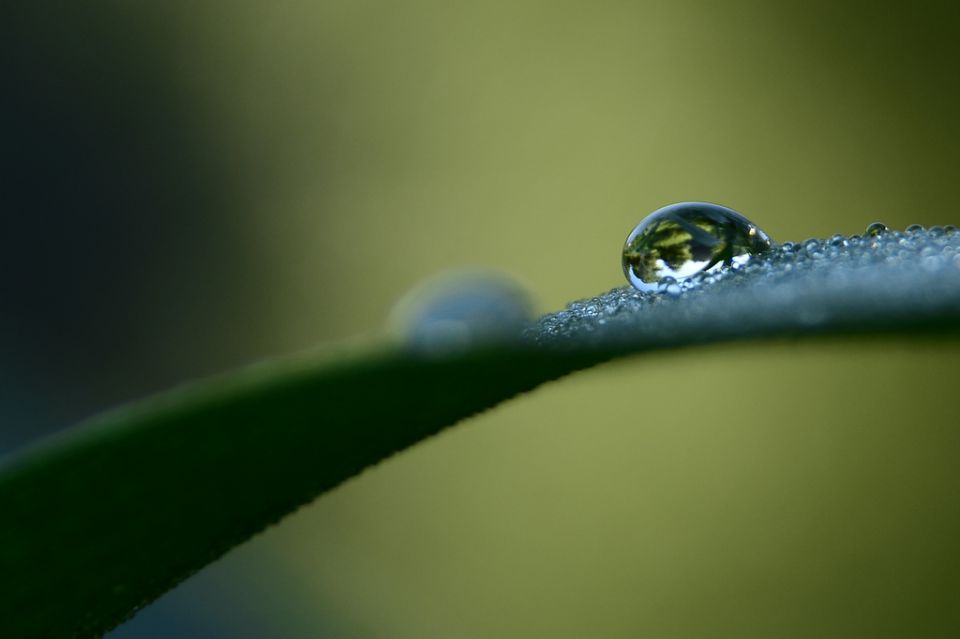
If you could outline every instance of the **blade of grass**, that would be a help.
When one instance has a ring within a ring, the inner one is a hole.
[[[524,340],[432,357],[397,348],[351,352],[335,357],[306,356],[255,366],[217,379],[174,390],[95,418],[0,465],[0,637],[84,637],[103,633],[206,564],[306,502],[366,468],[468,416],[550,380],[622,354],[726,340],[830,334],[927,333],[960,327],[960,262],[955,258],[960,237],[931,234],[923,237],[891,236],[879,244],[869,241],[804,252],[782,248],[747,268],[677,297],[638,294],[621,288],[542,319]]]

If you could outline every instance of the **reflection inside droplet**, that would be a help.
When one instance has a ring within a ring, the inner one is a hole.
[[[768,236],[748,219],[729,208],[702,202],[684,202],[664,207],[649,215],[635,227],[626,240],[622,255],[623,271],[628,281],[640,291],[664,291],[674,282],[681,282],[701,272],[746,264],[752,256],[769,250],[772,244]]]
[[[888,228],[886,225],[880,222],[874,222],[869,225],[866,229],[865,234],[870,237],[875,237],[879,236],[884,233],[887,232]]]

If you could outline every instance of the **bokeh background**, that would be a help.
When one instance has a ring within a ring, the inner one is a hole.
[[[725,2],[339,1],[127,3],[40,0],[0,6],[0,452],[9,452],[111,405],[259,358],[380,331],[395,300],[427,275],[462,266],[497,268],[524,283],[544,311],[621,284],[619,250],[626,233],[646,213],[673,201],[701,199],[736,207],[780,241],[858,232],[875,219],[892,225],[957,223],[959,17],[956,3]],[[158,637],[528,637],[948,635],[960,615],[960,506],[957,499],[956,341],[899,339],[720,347],[648,356],[570,377],[471,420],[366,472],[210,566],[110,635],[114,639]]]

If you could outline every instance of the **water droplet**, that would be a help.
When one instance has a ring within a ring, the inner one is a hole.
[[[813,258],[819,258],[823,256],[822,248],[823,248],[819,240],[811,238],[803,242],[803,248],[807,255]]]
[[[865,234],[870,237],[876,237],[882,235],[888,231],[888,227],[884,224],[879,222],[874,222],[869,225],[866,229]]]
[[[658,283],[658,290],[669,295],[675,296],[680,294],[681,288],[677,281],[674,277],[666,276],[661,279]]]
[[[746,218],[729,208],[702,202],[684,202],[659,209],[642,220],[628,236],[622,254],[623,271],[628,281],[640,291],[663,291],[662,283],[666,277],[681,282],[700,272],[716,270],[728,266],[744,264],[751,256],[771,250],[771,241],[766,234]]]
[[[956,226],[952,224],[948,224],[943,226],[943,227],[945,234],[953,234],[957,232],[957,226]]]
[[[911,234],[917,234],[922,232],[925,230],[923,226],[919,224],[912,224],[906,227],[905,232]]]
[[[477,344],[483,344],[517,338],[533,316],[532,305],[524,289],[510,278],[495,272],[468,270],[441,274],[430,279],[416,287],[396,304],[389,319],[390,330],[406,346],[418,352],[441,355]]]
[[[830,239],[830,244],[835,247],[841,247],[846,246],[848,242],[846,237],[840,234],[836,234]]]

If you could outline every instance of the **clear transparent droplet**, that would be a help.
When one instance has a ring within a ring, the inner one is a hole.
[[[866,229],[865,234],[870,237],[876,237],[881,235],[886,232],[887,232],[888,228],[886,225],[880,222],[874,222],[869,225]]]
[[[675,296],[681,294],[681,287],[675,278],[668,276],[662,279],[658,284],[658,290],[668,295]]]
[[[639,291],[663,291],[672,284],[683,281],[699,273],[747,263],[751,256],[768,251],[773,246],[768,236],[748,219],[729,208],[704,202],[685,202],[671,205],[657,210],[639,223],[628,236],[622,254],[623,271],[628,281]]]

